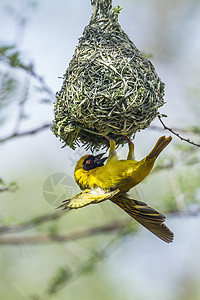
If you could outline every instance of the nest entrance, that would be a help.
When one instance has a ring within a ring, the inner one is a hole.
[[[64,76],[64,80],[62,88],[57,94],[57,100],[55,104],[55,116],[54,123],[52,127],[54,133],[67,145],[74,149],[81,141],[86,148],[93,150],[97,150],[103,146],[108,146],[107,141],[100,133],[101,132],[115,139],[118,145],[125,143],[125,135],[130,137],[136,132],[148,127],[152,121],[158,114],[158,108],[164,104],[164,84],[158,76],[151,62],[143,56],[126,34],[122,29],[118,21],[118,13],[117,9],[113,8],[111,0],[92,0],[93,10],[89,25],[85,27],[83,35],[80,39],[68,68]]]

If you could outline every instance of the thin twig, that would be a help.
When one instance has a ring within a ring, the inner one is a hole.
[[[30,82],[30,76],[26,76],[24,84],[23,92],[22,93],[21,98],[18,104],[18,114],[15,126],[14,125],[15,131],[16,133],[20,127],[20,125],[24,117],[25,113],[25,108],[26,102],[27,102],[29,98]]]
[[[178,131],[182,133],[191,133],[196,134],[193,130],[193,128],[187,128],[173,127],[173,129],[176,133]],[[149,125],[151,126],[146,129],[151,130],[161,131],[165,130],[165,128],[155,125]]]
[[[49,214],[44,215],[37,217],[35,217],[27,221],[22,222],[22,223],[11,225],[6,225],[0,226],[0,234],[3,234],[13,232],[20,232],[31,228],[46,222],[53,221],[59,218],[64,214],[62,210],[61,212],[56,212]]]
[[[55,100],[55,95],[53,91],[49,87],[46,83],[43,77],[38,74],[32,69],[30,71],[29,69],[29,74],[31,74],[31,76],[32,76],[40,83],[41,87],[43,90],[45,92],[53,99],[51,100]]]
[[[37,127],[37,128],[22,132],[15,132],[6,137],[0,139],[0,143],[2,143],[14,138],[19,137],[27,136],[28,135],[32,135],[37,133],[47,128],[51,128],[49,127],[53,124],[48,124],[48,123],[43,125],[39,127]]]
[[[188,138],[186,138],[182,137],[179,133],[175,132],[172,128],[167,127],[164,123],[161,117],[162,116],[158,116],[159,119],[164,128],[164,129],[169,131],[180,139],[186,142],[195,146],[200,147],[200,144],[198,144],[192,141]]]

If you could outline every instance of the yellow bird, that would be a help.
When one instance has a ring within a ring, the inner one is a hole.
[[[59,207],[66,209],[76,209],[87,205],[101,202],[108,199],[116,204],[137,221],[162,240],[168,243],[173,241],[174,234],[164,223],[166,218],[164,214],[160,213],[143,202],[131,199],[127,192],[139,183],[149,174],[152,169],[156,159],[163,150],[172,140],[171,136],[169,137],[162,136],[158,140],[156,144],[152,150],[145,158],[140,161],[136,161],[134,158],[134,145],[128,138],[129,148],[129,152],[126,160],[118,160],[116,152],[116,148],[114,140],[110,139],[110,148],[108,157],[102,158],[105,153],[94,156],[95,155],[84,155],[77,163],[74,173],[75,180],[79,186],[83,191],[72,198],[64,201]],[[105,166],[104,163],[107,158]]]

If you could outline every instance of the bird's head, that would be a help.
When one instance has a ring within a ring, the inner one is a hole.
[[[93,155],[86,155],[81,158],[77,163],[76,168],[75,166],[75,171],[77,171],[79,169],[85,169],[83,170],[88,171],[95,168],[103,166],[104,162],[107,158],[108,157],[102,158],[102,156],[106,153],[102,153],[95,156]]]

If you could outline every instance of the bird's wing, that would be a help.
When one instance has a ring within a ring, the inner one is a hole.
[[[119,196],[115,196],[111,201],[118,205],[121,208],[126,212],[138,222],[145,227],[154,234],[161,239],[166,242],[169,243],[173,241],[174,235],[172,231],[164,224],[165,219],[166,219],[165,215],[152,208],[145,203],[144,202],[135,200],[130,198],[127,194],[124,194]]]
[[[58,208],[69,209],[75,209],[80,208],[87,205],[92,204],[98,203],[104,201],[108,199],[110,199],[119,192],[119,189],[113,190],[115,191],[110,191],[106,192],[99,188],[91,190],[92,189],[86,189],[77,195],[70,199],[64,200],[62,203]]]

